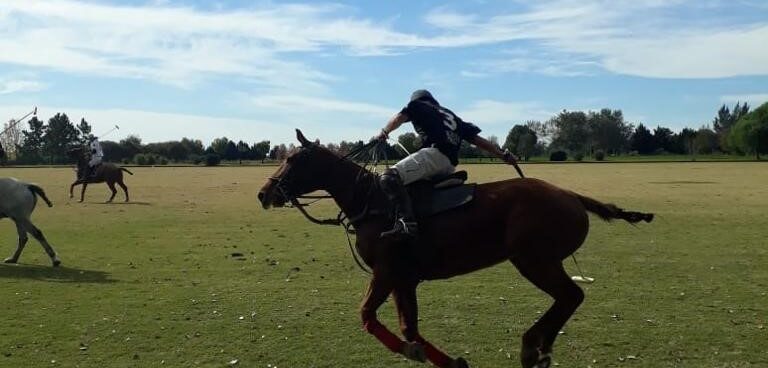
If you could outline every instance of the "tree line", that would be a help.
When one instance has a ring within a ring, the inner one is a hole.
[[[606,108],[599,111],[563,111],[546,121],[529,121],[512,126],[503,143],[496,137],[490,135],[489,140],[527,160],[534,156],[550,155],[551,159],[570,156],[579,161],[588,155],[600,160],[606,155],[703,154],[720,153],[757,156],[768,151],[768,102],[751,112],[747,104],[738,103],[732,108],[722,105],[710,125],[706,124],[697,129],[685,128],[677,133],[660,125],[652,129],[641,123],[635,125],[625,120],[622,111]],[[292,144],[272,144],[267,140],[250,143],[225,137],[216,138],[206,147],[200,139],[183,138],[177,141],[143,143],[140,137],[132,135],[118,141],[102,140],[101,144],[108,161],[145,165],[159,165],[171,163],[187,163],[215,165],[223,161],[251,161],[282,160],[296,147]],[[0,138],[0,158],[4,164],[65,164],[74,162],[67,152],[73,147],[86,144],[93,136],[91,125],[83,118],[75,125],[65,113],[58,113],[45,122],[33,116],[24,128],[12,123],[5,124],[5,133]],[[409,132],[400,135],[394,144],[387,143],[383,153],[390,159],[398,159],[419,149],[421,142],[416,134]],[[324,144],[329,149],[343,155],[365,145],[363,140]],[[460,158],[479,158],[487,155],[475,147],[464,143],[459,152]]]
[[[768,102],[751,112],[748,104],[737,103],[732,109],[725,105],[719,109],[711,124],[706,124],[695,130],[687,127],[676,133],[669,128],[659,125],[651,130],[642,123],[635,125],[626,121],[621,110],[603,109],[599,111],[563,111],[545,122],[531,121],[516,125],[509,131],[503,146],[527,161],[532,156],[556,152],[565,155],[571,155],[578,160],[586,156],[600,157],[606,155],[637,154],[643,155],[666,154],[705,154],[720,153],[740,155],[753,154],[759,159],[759,154],[768,152]]]

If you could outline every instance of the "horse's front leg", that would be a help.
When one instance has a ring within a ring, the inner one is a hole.
[[[453,359],[441,351],[421,336],[418,331],[418,308],[416,292],[417,280],[405,285],[396,287],[393,294],[398,313],[400,326],[401,331],[408,343],[404,349],[404,355],[411,359],[423,362],[427,359],[436,366],[442,368],[469,368],[467,362],[462,358]]]
[[[386,300],[392,290],[392,280],[387,277],[382,277],[374,272],[374,276],[370,283],[360,310],[364,330],[373,335],[385,346],[391,351],[397,353],[403,353],[406,343],[400,339],[379,322],[376,315],[376,311]]]
[[[12,256],[5,259],[3,263],[17,263],[20,256],[28,240],[27,232],[23,225],[19,222],[14,219],[17,228],[18,236],[18,244],[16,250]]]
[[[74,197],[73,192],[74,187],[79,184],[79,181],[77,180],[71,184],[69,192],[69,198],[72,199]]]

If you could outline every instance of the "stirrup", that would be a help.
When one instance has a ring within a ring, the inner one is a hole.
[[[414,221],[406,221],[403,217],[396,220],[394,225],[392,229],[381,233],[379,237],[384,238],[394,236],[401,236],[416,237],[418,230],[418,224]]]

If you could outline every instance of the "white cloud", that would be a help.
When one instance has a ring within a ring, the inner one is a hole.
[[[753,109],[767,102],[768,102],[768,93],[758,93],[754,94],[728,95],[721,96],[720,101],[723,103],[731,104],[740,103],[746,103]]]
[[[371,104],[316,97],[291,95],[267,95],[263,96],[255,96],[250,99],[254,106],[274,111],[279,111],[285,113],[296,113],[306,116],[313,116],[323,112],[340,113],[365,114],[371,117],[382,118],[386,118],[392,115],[395,111],[394,109]]]
[[[540,51],[527,56],[493,58],[477,63],[492,72],[536,72],[552,75],[575,75],[588,74],[596,65],[614,73],[656,78],[717,78],[746,75],[768,75],[768,48],[763,45],[768,37],[768,21],[738,23],[724,22],[717,16],[699,16],[690,19],[680,16],[702,7],[727,7],[733,4],[706,4],[682,1],[664,1],[608,2],[597,0],[561,0],[538,2],[520,13],[494,15],[470,25],[447,21],[437,23],[445,26],[447,34],[433,39],[435,44],[445,47],[460,47],[481,44],[521,44],[530,49]],[[473,15],[457,12],[452,15],[445,9],[439,8],[439,19],[465,19]],[[469,73],[486,71],[481,67]],[[713,9],[708,9],[708,14],[714,13]]]
[[[486,124],[497,125],[503,125],[508,128],[515,124],[521,124],[528,120],[538,120],[543,121],[552,117],[555,113],[544,108],[539,103],[529,102],[516,102],[489,100],[479,100],[474,102],[466,108],[457,111],[458,115],[468,121],[474,122],[481,127]]]
[[[5,79],[7,80],[0,79],[0,95],[5,94],[19,93],[28,92],[35,92],[43,90],[47,87],[45,84],[41,82],[36,80],[16,79]]]
[[[268,87],[303,92],[327,93],[334,77],[301,60],[301,55],[334,52],[371,56],[404,53],[423,48],[450,48],[525,43],[542,51],[526,57],[491,59],[491,72],[531,71],[554,75],[581,75],[598,65],[610,72],[656,78],[709,78],[768,74],[768,49],[763,45],[768,36],[767,21],[750,24],[719,23],[716,16],[689,21],[678,16],[690,7],[730,6],[726,4],[703,5],[696,2],[651,0],[628,2],[609,2],[598,0],[561,0],[536,2],[515,13],[497,12],[489,16],[438,8],[425,14],[422,20],[439,31],[433,35],[399,32],[395,22],[357,17],[345,6],[333,4],[294,4],[266,3],[236,10],[204,10],[173,5],[165,1],[154,1],[146,6],[122,6],[72,0],[3,0],[0,8],[0,62],[77,73],[152,80],[186,87],[218,75],[237,76]],[[483,70],[466,70],[465,74],[475,76]]]

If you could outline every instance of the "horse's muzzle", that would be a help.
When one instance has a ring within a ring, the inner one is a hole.
[[[257,195],[258,198],[262,205],[263,209],[268,209],[272,207],[283,207],[287,200],[281,195],[276,191],[274,187],[270,187],[261,190]]]

